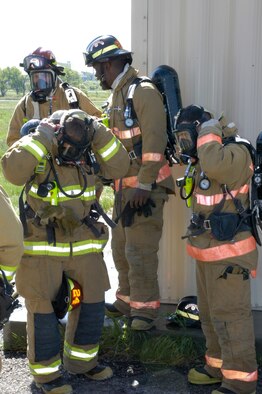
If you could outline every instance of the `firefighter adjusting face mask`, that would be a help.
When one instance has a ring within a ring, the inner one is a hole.
[[[193,157],[197,157],[197,136],[198,138],[197,128],[198,124],[195,122],[193,123],[183,123],[179,124],[174,132],[175,138],[179,153],[181,157],[181,160],[186,159]]]

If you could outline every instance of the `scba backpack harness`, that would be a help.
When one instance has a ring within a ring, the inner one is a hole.
[[[215,239],[222,241],[231,241],[237,233],[243,231],[251,231],[257,243],[261,246],[261,242],[258,229],[262,229],[262,159],[255,148],[249,141],[238,136],[223,138],[223,146],[234,143],[244,145],[249,151],[254,167],[254,174],[251,180],[250,205],[247,209],[244,208],[240,200],[234,196],[225,184],[221,186],[223,194],[223,198],[221,201],[209,216],[207,219],[204,215],[193,213],[191,219],[188,229],[188,234],[182,237],[182,239],[192,236],[196,236],[201,234],[208,230],[211,232]],[[229,194],[234,204],[237,213],[221,212],[227,196]],[[257,144],[262,142],[262,133],[260,133],[257,142]],[[184,199],[191,197],[193,190]]]
[[[175,116],[182,105],[178,75],[174,69],[166,65],[161,65],[154,70],[150,78],[148,77],[136,77],[129,87],[126,99],[126,105],[124,113],[125,125],[127,128],[131,128],[135,125],[139,123],[134,107],[133,100],[134,94],[137,86],[144,82],[148,82],[154,85],[162,95],[167,119],[167,145],[165,151],[166,158],[170,166],[178,163],[175,152],[175,141],[173,132],[174,130],[174,122]],[[130,153],[131,159],[142,156],[142,141],[134,145],[133,149]]]

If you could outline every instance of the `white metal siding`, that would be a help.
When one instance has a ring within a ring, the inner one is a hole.
[[[141,74],[148,75],[160,64],[166,64],[174,68],[178,72],[182,97],[183,107],[192,103],[201,104],[212,111],[216,117],[224,112],[228,120],[236,122],[240,134],[255,143],[257,135],[262,129],[262,0],[132,0],[132,50],[134,54],[134,65],[139,69]],[[175,302],[181,297],[195,292],[194,263],[185,255],[185,241],[181,241],[181,236],[185,233],[186,223],[190,215],[183,202],[177,197],[171,197],[165,209],[165,225],[159,254],[160,258],[159,275],[162,301]],[[262,308],[262,271],[259,266],[257,279],[252,281],[252,304],[254,308]],[[182,169],[175,166],[173,170],[174,178],[179,177]]]

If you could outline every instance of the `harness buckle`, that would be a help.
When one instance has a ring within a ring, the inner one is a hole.
[[[206,219],[205,221],[204,219],[203,226],[206,231],[207,230],[211,230],[211,224],[210,220]]]
[[[134,150],[133,150],[129,152],[128,153],[129,157],[132,161],[133,160],[137,159],[137,156]]]

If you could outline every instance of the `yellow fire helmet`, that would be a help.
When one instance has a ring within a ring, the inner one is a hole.
[[[67,277],[65,273],[63,273],[63,277],[61,286],[56,296],[54,301],[52,303],[55,313],[58,319],[63,319],[67,313],[80,306],[83,296],[82,289],[79,283],[75,280],[71,278]]]

